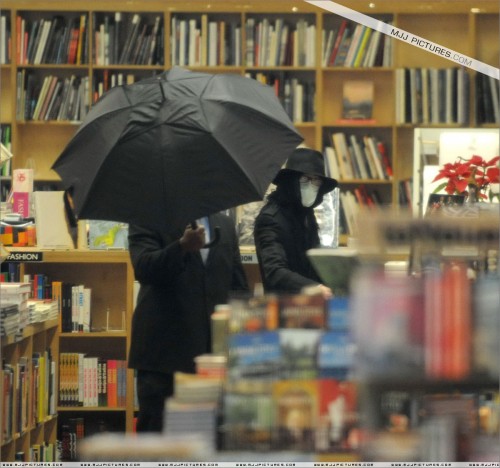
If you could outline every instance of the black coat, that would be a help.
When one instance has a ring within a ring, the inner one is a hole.
[[[298,176],[290,176],[280,182],[277,190],[270,195],[267,202],[261,210],[254,223],[254,236],[259,266],[265,292],[286,293],[299,293],[303,287],[320,284],[321,281],[306,255],[308,249],[319,247],[320,243],[317,222],[314,214],[313,207],[321,203],[324,194],[321,189],[312,208],[305,208],[301,206]]]
[[[163,372],[192,372],[196,369],[192,358],[211,351],[210,316],[216,304],[227,303],[229,291],[248,290],[247,283],[241,260],[236,233],[233,222],[228,216],[217,214],[209,217],[211,229],[215,226],[220,226],[220,241],[210,249],[205,265],[199,253],[183,253],[178,240],[182,233],[175,237],[167,236],[136,226],[129,226],[129,250],[136,278],[141,285],[132,322],[132,333],[128,364],[130,368]]]

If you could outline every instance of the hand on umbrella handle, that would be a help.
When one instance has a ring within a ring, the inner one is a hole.
[[[203,248],[209,248],[215,245],[219,242],[220,238],[220,227],[215,225],[214,230],[214,239],[204,245]],[[195,220],[191,222],[191,227],[193,230],[197,228],[197,224]]]

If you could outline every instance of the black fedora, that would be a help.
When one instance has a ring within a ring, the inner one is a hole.
[[[337,180],[326,176],[325,171],[324,159],[321,152],[308,148],[301,147],[294,150],[286,162],[285,167],[280,170],[272,182],[277,185],[283,180],[291,175],[301,174],[305,174],[317,176],[321,178],[323,182],[322,187],[322,193],[328,193],[338,186]]]

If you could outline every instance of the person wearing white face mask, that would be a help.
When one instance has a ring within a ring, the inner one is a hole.
[[[319,247],[320,242],[314,208],[322,202],[324,195],[334,189],[338,184],[336,180],[325,176],[324,161],[321,152],[306,148],[297,148],[288,159],[284,168],[278,173],[273,182],[277,188],[269,195],[265,204],[259,213],[254,224],[254,236],[260,271],[265,292],[282,294],[291,293],[298,293],[306,289],[317,288],[326,298],[333,294],[329,287],[324,286],[306,255],[308,249]]]

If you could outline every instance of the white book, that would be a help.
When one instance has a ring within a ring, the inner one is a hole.
[[[171,23],[171,39],[170,43],[171,49],[171,62],[173,66],[179,65],[178,58],[178,25],[179,21],[176,16],[172,16]]]
[[[33,63],[36,64],[40,64],[46,44],[52,21],[50,20],[45,20],[43,26],[35,56]]]
[[[208,18],[207,14],[202,14],[201,19],[201,27],[200,40],[201,54],[200,65],[205,67],[208,63]]]
[[[352,37],[352,39],[344,61],[343,66],[348,67],[352,66],[354,61],[355,55],[359,45],[364,29],[367,27],[358,23],[355,27]]]
[[[332,134],[332,138],[333,146],[338,156],[340,171],[344,180],[353,179],[353,173],[351,159],[345,135],[343,132],[336,132]]]
[[[186,61],[187,47],[186,48],[187,42],[187,34],[188,28],[186,20],[180,20],[179,23],[179,63],[178,61],[179,66],[183,66],[187,65]]]
[[[327,174],[338,181],[342,179],[339,167],[338,158],[334,148],[330,146],[326,146],[324,150],[324,156],[327,170]]]
[[[402,67],[395,70],[395,91],[396,113],[396,124],[401,124],[405,123],[405,79],[404,75],[405,71]]]
[[[210,21],[208,27],[209,34],[208,35],[208,66],[217,66],[217,49],[218,39],[217,22],[213,21]]]
[[[377,175],[379,179],[386,179],[386,177],[382,164],[381,156],[376,146],[374,138],[369,136],[365,136],[366,143],[366,147],[367,145],[375,165]]]
[[[35,213],[35,220],[37,235],[37,247],[43,249],[74,249],[73,243],[66,220],[63,196],[64,191],[35,191],[33,194]]]
[[[367,51],[363,60],[362,67],[370,67],[374,66],[375,60],[379,46],[382,32],[378,30],[374,30],[371,36]]]
[[[7,19],[6,15],[1,15],[0,18],[0,64],[5,64],[7,63],[7,59],[6,52],[7,52],[6,47],[8,37],[7,36]]]
[[[189,19],[188,28],[188,61],[187,65],[192,66],[199,65],[196,58],[197,56],[197,28],[196,19],[192,18],[193,19]]]
[[[312,25],[308,26],[306,32],[306,50],[305,65],[311,67],[316,66],[316,43],[315,39],[316,33],[316,27],[313,23]]]
[[[40,90],[33,114],[33,120],[38,120],[39,118],[40,112],[43,105],[44,100],[51,82],[52,77],[47,75],[44,79],[41,90]]]

